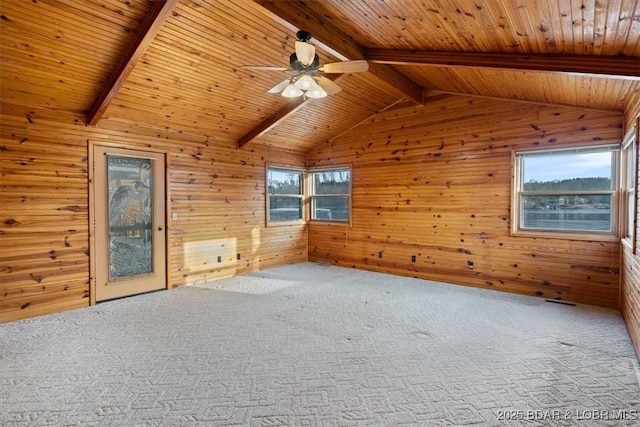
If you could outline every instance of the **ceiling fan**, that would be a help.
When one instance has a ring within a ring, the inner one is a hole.
[[[364,60],[338,62],[320,65],[319,58],[315,51],[315,46],[309,43],[313,35],[306,31],[301,30],[296,33],[298,39],[295,43],[295,52],[291,54],[289,67],[255,66],[243,66],[244,69],[293,72],[295,74],[279,83],[268,91],[268,93],[279,93],[283,96],[289,98],[303,97],[308,98],[322,98],[328,95],[338,93],[342,88],[322,74],[340,74],[349,73],[364,72],[368,70],[368,63]]]

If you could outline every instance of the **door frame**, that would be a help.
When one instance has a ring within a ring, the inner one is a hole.
[[[165,192],[164,197],[165,206],[164,217],[165,226],[163,234],[165,241],[165,289],[170,289],[170,261],[169,226],[170,210],[169,169],[170,171],[168,150],[123,143],[115,143],[108,141],[100,141],[88,140],[88,163],[89,199],[88,214],[89,222],[88,226],[89,240],[89,305],[96,305],[96,289],[97,285],[96,276],[96,222],[95,203],[96,199],[95,176],[95,160],[94,152],[96,147],[102,147],[133,150],[158,154],[164,155],[164,172],[163,170]]]

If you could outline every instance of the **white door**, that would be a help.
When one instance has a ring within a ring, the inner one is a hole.
[[[94,146],[94,189],[95,251],[91,261],[95,263],[95,290],[96,302],[166,288],[166,243],[165,220],[165,160],[163,154],[126,149]]]

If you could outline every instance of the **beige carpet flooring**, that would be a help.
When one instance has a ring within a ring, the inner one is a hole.
[[[618,311],[582,305],[574,306],[559,305],[535,298],[310,263],[301,263],[206,284],[126,298],[83,309],[0,325],[0,426],[291,426],[598,425],[640,425],[640,397],[636,356]]]

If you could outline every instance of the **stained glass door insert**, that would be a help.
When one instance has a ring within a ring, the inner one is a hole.
[[[109,237],[109,276],[111,280],[134,275],[149,273],[153,272],[152,265],[152,182],[150,176],[153,169],[152,160],[146,159],[107,155],[109,203],[108,207]]]
[[[164,218],[164,156],[160,154],[104,147],[94,147],[95,175],[94,191],[95,197],[95,247],[96,301],[130,295],[166,287],[166,264]]]

